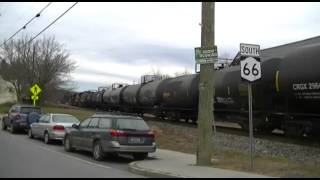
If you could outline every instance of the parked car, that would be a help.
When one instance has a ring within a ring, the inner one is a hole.
[[[73,151],[77,149],[88,151],[92,152],[94,160],[101,161],[107,155],[118,154],[116,153],[131,154],[137,160],[141,160],[147,158],[148,154],[156,151],[155,136],[146,123],[141,117],[129,115],[113,114],[107,113],[109,114],[96,114],[85,120],[79,125],[73,125],[72,128],[67,130],[64,140],[64,146],[66,151]]]
[[[3,117],[2,124],[2,129],[5,130],[9,127],[10,133],[14,133],[18,130],[22,130],[26,131],[35,120],[36,122],[38,117],[39,119],[41,112],[41,108],[37,106],[15,104],[17,105],[13,105],[9,110],[7,116]]]
[[[28,134],[29,137],[32,138],[36,137],[44,139],[44,141],[47,145],[52,140],[58,140],[63,141],[65,133],[65,129],[67,128],[71,128],[73,124],[80,124],[80,121],[75,117],[71,115],[67,114],[61,114],[49,113],[51,114],[46,114],[41,117],[38,122],[31,124]]]

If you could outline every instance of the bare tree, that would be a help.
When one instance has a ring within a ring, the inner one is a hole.
[[[218,58],[221,59],[230,59],[228,60],[234,59],[235,53],[235,52],[232,48],[228,48],[227,47],[219,49]]]
[[[15,88],[18,101],[21,101],[23,97],[26,97],[30,95],[29,88],[36,83],[42,88],[41,100],[45,100],[50,94],[54,94],[55,91],[62,88],[69,80],[68,76],[75,68],[75,63],[69,59],[69,53],[64,49],[62,45],[57,42],[54,37],[45,38],[45,37],[36,41],[30,42],[30,37],[24,36],[17,40],[12,40],[5,44],[2,56],[3,57],[0,68],[0,75],[7,81],[11,82]]]
[[[219,57],[219,58],[224,59],[233,59],[233,58],[230,52],[226,51],[225,51],[221,53]]]
[[[222,67],[222,68],[226,66],[230,66],[228,65],[231,64],[232,60],[233,62],[234,56],[232,54],[232,50],[230,49],[222,49],[219,54],[218,60],[219,60],[217,64],[216,62],[216,67],[217,65],[219,69],[220,68]]]
[[[160,69],[158,68],[151,67],[151,71],[145,74],[145,75],[149,74],[147,75],[154,75],[163,77],[165,80],[165,78],[169,78],[172,77],[168,74],[162,73]]]
[[[184,70],[185,71],[179,72],[175,72],[174,75],[175,73],[175,77],[186,75],[192,74],[191,70],[190,72],[186,67]]]

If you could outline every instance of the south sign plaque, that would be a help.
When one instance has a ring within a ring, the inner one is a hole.
[[[252,57],[260,57],[260,45],[250,44],[241,43],[240,46],[240,54],[241,56]]]

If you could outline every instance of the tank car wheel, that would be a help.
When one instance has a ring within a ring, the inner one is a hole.
[[[195,118],[190,118],[191,122],[191,124],[197,124],[197,119]]]
[[[246,131],[250,130],[249,129],[249,124],[244,122],[242,122],[238,124],[242,127],[240,128]]]
[[[305,134],[304,131],[304,127],[302,127],[298,125],[287,124],[284,129],[284,132],[285,136],[290,137],[301,137]]]
[[[274,128],[272,127],[258,127],[260,128],[256,128],[256,131],[259,133],[265,134],[269,134],[273,132]]]

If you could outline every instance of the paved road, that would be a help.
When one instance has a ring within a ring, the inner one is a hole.
[[[30,139],[24,134],[17,134],[13,135],[6,131],[0,130],[0,178],[14,177],[37,178],[41,177],[46,178],[74,177],[75,178],[111,178],[115,177],[134,178],[141,178],[141,176],[128,172],[128,163],[132,162],[133,158],[127,157],[109,158],[102,162],[97,162],[92,159],[91,153],[83,152],[70,153],[65,152],[61,143],[56,143],[49,145],[44,144],[41,140]]]

